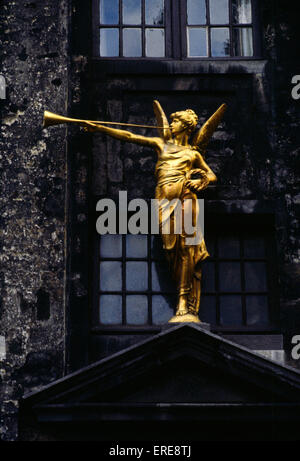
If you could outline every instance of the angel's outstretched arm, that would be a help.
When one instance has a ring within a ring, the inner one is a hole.
[[[155,148],[160,151],[163,149],[163,139],[156,137],[147,137],[135,134],[130,132],[126,130],[123,130],[107,127],[100,124],[94,124],[90,122],[85,122],[85,130],[93,132],[101,132],[106,134],[112,137],[123,141],[142,145]]]

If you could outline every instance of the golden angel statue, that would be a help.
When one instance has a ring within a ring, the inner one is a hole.
[[[182,202],[182,211],[186,205],[191,206],[191,214],[199,212],[197,205],[197,193],[204,189],[211,183],[217,181],[216,176],[207,164],[203,158],[209,141],[222,118],[226,109],[225,103],[217,110],[193,137],[190,145],[188,140],[198,124],[198,117],[194,111],[190,109],[176,112],[171,115],[171,122],[169,126],[168,120],[159,102],[154,100],[154,110],[159,128],[159,137],[147,137],[135,134],[125,130],[121,130],[87,122],[87,130],[95,132],[100,131],[117,139],[146,146],[150,146],[154,148],[157,154],[157,161],[155,171],[157,184],[156,185],[155,198],[161,201],[165,199],[171,201],[177,198]],[[169,322],[200,322],[198,315],[200,304],[201,288],[202,262],[209,256],[204,239],[198,245],[186,245],[186,236],[183,230],[182,234],[160,232],[163,240],[163,246],[178,293],[178,301],[175,315]],[[160,231],[162,228],[162,214],[160,214]],[[197,222],[197,216],[193,216],[193,223]],[[196,174],[201,178],[193,179]],[[174,218],[174,209],[170,219]]]
[[[208,143],[221,120],[226,109],[226,105],[222,104],[219,108],[192,137],[198,122],[198,117],[194,111],[190,109],[176,112],[171,115],[171,122],[169,126],[168,120],[159,102],[154,100],[154,110],[158,126],[159,137],[148,137],[134,134],[126,130],[107,127],[98,122],[83,121],[86,131],[101,132],[120,140],[154,148],[157,154],[157,161],[155,170],[156,182],[155,198],[161,201],[170,202],[175,199],[179,199],[184,213],[184,207],[190,206],[193,223],[197,223],[198,203],[196,194],[206,188],[209,184],[217,181],[216,176],[204,160],[204,156]],[[175,315],[168,322],[200,322],[198,314],[200,305],[201,288],[202,262],[209,256],[204,239],[195,245],[186,244],[187,234],[174,232],[175,209],[170,208],[169,217],[172,224],[170,233],[162,233],[164,214],[159,212],[160,233],[163,241],[164,249],[177,290],[178,298]],[[191,136],[192,140],[190,145],[189,140]]]

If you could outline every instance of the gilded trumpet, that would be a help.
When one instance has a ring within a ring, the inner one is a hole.
[[[44,114],[43,124],[43,128],[60,124],[69,123],[76,123],[85,126],[87,123],[100,124],[119,125],[132,127],[149,128],[156,128],[154,129],[165,128],[163,127],[155,126],[151,125],[147,125],[133,124],[117,122],[105,121],[100,121],[84,120],[71,118],[63,116],[47,111],[45,111]]]

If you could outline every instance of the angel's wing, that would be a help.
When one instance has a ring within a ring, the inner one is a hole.
[[[168,120],[160,104],[157,100],[154,100],[153,103],[154,112],[157,120],[158,127],[165,127],[163,128],[158,128],[158,130],[160,137],[166,141],[170,139],[172,135],[170,129]]]
[[[195,135],[192,141],[192,146],[198,146],[203,153],[205,153],[208,144],[211,138],[222,118],[227,108],[227,104],[222,104],[219,108],[205,123],[201,128]]]

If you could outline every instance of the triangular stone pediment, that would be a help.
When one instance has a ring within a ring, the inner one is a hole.
[[[300,402],[300,373],[296,370],[278,364],[209,332],[196,325],[187,324],[178,326],[173,326],[152,338],[99,361],[77,372],[63,378],[24,398],[23,403],[32,408],[64,408],[85,405],[91,409],[94,405],[125,405],[136,404],[155,405],[173,403],[179,404],[240,403]]]
[[[139,379],[135,379],[107,394],[107,396],[102,395],[94,396],[94,400],[99,401],[99,400],[112,402],[133,403],[154,403],[158,402],[175,403],[202,403],[257,402],[270,402],[279,398],[253,384],[249,385],[246,381],[237,377],[233,377],[211,367],[201,364],[187,356],[184,356],[173,361],[156,368]]]

